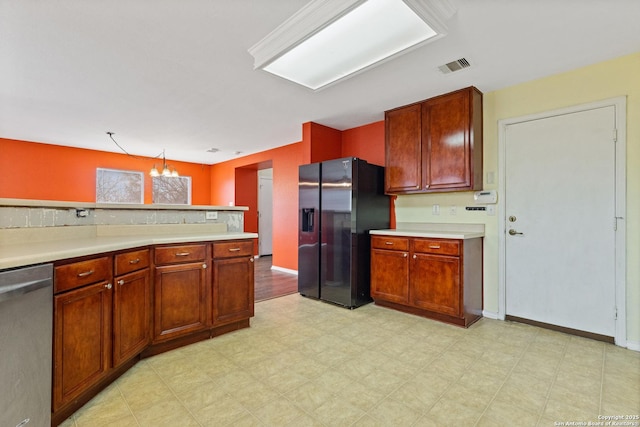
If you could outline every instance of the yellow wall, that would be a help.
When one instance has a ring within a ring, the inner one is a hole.
[[[626,145],[627,167],[627,210],[626,214],[627,264],[627,340],[635,346],[640,344],[640,231],[640,52],[630,55],[484,94],[484,189],[498,189],[498,120],[532,114],[627,95],[627,141]],[[473,206],[472,192],[442,194],[399,196],[396,202],[396,216],[398,222],[485,223],[484,282],[484,309],[494,313],[498,313],[498,219],[487,215],[483,212],[466,212],[464,206]],[[433,204],[440,204],[440,216],[433,216],[430,211]],[[495,180],[493,184],[486,183],[488,172],[495,172]],[[453,216],[448,213],[451,205],[457,206],[457,215]]]

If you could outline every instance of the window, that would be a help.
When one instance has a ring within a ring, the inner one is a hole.
[[[140,204],[144,203],[144,179],[143,172],[98,168],[96,170],[96,203],[121,203]]]
[[[169,177],[160,176],[152,178],[152,202],[155,204],[183,204],[187,205],[191,204],[191,177],[184,176],[176,177]]]

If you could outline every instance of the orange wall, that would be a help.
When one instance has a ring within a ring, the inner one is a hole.
[[[342,132],[342,157],[356,157],[364,159],[373,164],[385,166],[385,147],[384,120],[366,125],[346,130]]]
[[[145,204],[152,204],[151,181],[148,172],[159,159],[140,159],[122,154],[39,143],[13,140],[0,138],[0,198],[9,198],[90,202],[96,202],[96,168],[109,168],[144,172]],[[192,176],[192,205],[210,205],[210,166],[176,161],[167,161],[171,166],[176,168],[182,176]]]
[[[258,232],[258,211],[257,198],[252,195],[257,194],[258,186],[257,169],[253,168],[235,168],[235,189],[234,196],[236,205],[249,207],[244,213],[244,230],[248,232]]]
[[[301,142],[285,146],[217,164],[211,166],[211,204],[216,205],[227,205],[231,203],[244,206],[255,205],[257,210],[257,173],[254,177],[255,187],[250,189],[243,180],[247,178],[247,171],[237,173],[238,169],[254,168],[258,169],[269,167],[273,167],[273,240],[272,245],[273,259],[273,265],[288,269],[297,270],[297,251],[298,167],[302,163],[303,151]],[[249,218],[257,212],[251,210],[244,213],[248,220],[245,224],[245,230],[249,231],[248,224],[252,222]]]
[[[311,122],[303,123],[303,145],[305,149],[309,151],[310,156],[303,159],[305,163],[314,163],[342,157],[342,132],[338,130]]]
[[[312,155],[325,159],[351,156],[361,158],[378,165],[384,165],[384,121],[371,124],[343,131],[337,130],[313,123],[303,124],[303,141],[210,166],[176,161],[170,162],[183,176],[192,176],[192,204],[197,205],[229,205],[248,206],[249,210],[245,212],[245,231],[257,231],[257,169],[273,167],[273,265],[297,271],[298,177],[298,165],[309,163]],[[95,202],[95,171],[97,167],[141,171],[145,172],[145,203],[151,203],[151,180],[146,173],[157,160],[141,160],[122,154],[5,139],[0,139],[0,198],[14,198]]]
[[[248,169],[260,169],[262,164],[273,168],[273,265],[297,271],[298,211],[298,165],[311,163],[310,158],[323,160],[351,156],[361,158],[378,165],[384,165],[384,121],[371,124],[343,131],[337,130],[313,123],[303,123],[303,141],[282,147],[214,165],[211,171],[211,203],[215,205],[226,205],[230,202],[245,206],[257,206],[257,189],[252,189],[257,179],[256,175],[249,177]],[[251,207],[245,214],[245,230],[249,231],[253,224]]]

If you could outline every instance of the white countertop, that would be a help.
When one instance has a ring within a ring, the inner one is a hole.
[[[139,234],[120,235],[81,235],[71,238],[31,242],[27,240],[22,243],[0,243],[0,269],[11,268],[66,259],[151,245],[198,242],[257,238],[259,234],[242,232],[184,232],[161,233],[150,235],[143,232]]]
[[[413,230],[406,230],[389,229],[385,230],[371,230],[370,235],[380,235],[395,236],[414,237],[437,238],[452,239],[467,239],[484,237],[484,232],[470,232],[448,231],[435,231]]]
[[[374,235],[399,236],[414,237],[437,238],[452,239],[468,239],[484,237],[484,224],[469,224],[437,223],[398,223],[396,229],[371,230],[369,234]]]

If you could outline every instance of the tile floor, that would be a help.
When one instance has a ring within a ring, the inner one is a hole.
[[[521,324],[483,319],[467,330],[369,304],[352,311],[293,295],[256,303],[256,315],[249,328],[143,360],[67,420],[63,426],[334,426],[550,426],[580,422],[598,422],[598,415],[638,415],[640,411],[640,353],[607,344]]]

